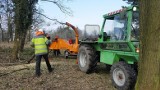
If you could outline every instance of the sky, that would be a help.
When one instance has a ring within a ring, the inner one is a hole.
[[[103,21],[103,15],[108,13],[114,11],[118,10],[122,8],[122,6],[129,6],[122,0],[72,0],[69,2],[64,2],[63,4],[71,9],[72,11],[73,16],[70,16],[63,13],[60,10],[55,4],[49,2],[41,1],[39,2],[38,6],[44,10],[43,14],[44,13],[47,16],[54,19],[55,18],[62,22],[68,22],[81,29],[82,30],[83,30],[85,25],[88,24],[100,25],[101,28]],[[50,27],[48,23],[47,29],[54,28],[55,28],[60,25],[50,24]],[[50,22],[54,23],[52,22],[54,21],[47,20],[45,21]]]

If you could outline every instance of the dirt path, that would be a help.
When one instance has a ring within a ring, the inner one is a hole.
[[[97,67],[97,70],[90,74],[86,74],[80,71],[75,63],[75,59],[70,59],[66,60],[66,59],[61,58],[56,60],[52,59],[51,62],[51,63],[54,68],[54,72],[52,73],[48,73],[45,63],[41,63],[41,70],[42,74],[39,78],[35,77],[34,76],[35,68],[35,63],[19,65],[11,66],[1,66],[0,69],[0,90],[115,90],[112,86],[109,75],[105,70],[105,67],[102,65]]]

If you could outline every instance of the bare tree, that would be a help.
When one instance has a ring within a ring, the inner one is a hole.
[[[1,17],[1,28],[6,32],[8,33],[5,35],[6,40],[8,41],[10,40],[8,39],[13,40],[13,28],[12,30],[13,26],[13,4],[11,0],[4,0],[0,2],[1,3],[0,7],[1,5],[0,10],[1,8],[0,12],[1,11],[0,13]]]
[[[4,11],[4,1],[0,1],[0,24],[1,36],[1,40],[3,43],[4,39],[4,30],[2,26],[3,26],[3,21],[2,23],[3,19],[3,16],[5,12]]]
[[[9,39],[11,42],[13,39],[13,4],[11,0],[5,0],[6,4],[6,9],[7,23],[8,28],[7,32],[8,30],[7,37],[9,43]]]
[[[14,45],[13,56],[14,59],[18,58],[18,55],[19,51],[23,51],[24,44],[26,36],[26,34],[28,30],[31,26],[31,25],[33,22],[33,12],[36,12],[36,13],[41,15],[49,19],[57,22],[63,24],[56,19],[53,19],[49,18],[45,15],[41,13],[37,12],[36,8],[35,9],[35,4],[39,1],[37,0],[12,0],[14,4],[15,10],[14,8],[15,12],[15,16],[14,20],[15,24],[15,39],[14,43],[15,41]],[[68,12],[68,8],[63,6],[62,1],[64,0],[53,0],[55,1],[49,0],[40,0],[43,1],[51,2],[53,3],[59,7],[62,12],[67,14],[69,15],[70,13]]]
[[[34,32],[35,29],[38,27],[43,26],[45,22],[44,17],[41,15],[39,13],[43,13],[43,9],[40,8],[37,9],[36,12],[34,12],[34,14],[33,14],[33,22],[32,22],[32,25],[28,29],[27,37],[26,36],[27,40],[26,41],[28,42],[29,41],[31,40],[32,33]],[[38,13],[37,13],[38,12]]]
[[[15,31],[15,38],[13,52],[13,59],[17,59],[18,57],[18,55],[19,51],[23,51],[24,46],[25,42],[25,38],[26,38],[27,31],[31,25],[33,21],[33,12],[35,8],[35,4],[39,1],[37,0],[12,0],[14,4],[14,9],[15,15],[14,15]]]

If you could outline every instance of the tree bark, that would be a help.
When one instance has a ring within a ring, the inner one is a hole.
[[[1,24],[0,22],[0,26],[1,34],[1,39],[2,43],[4,40],[3,33],[3,29],[1,28]]]
[[[1,21],[2,23],[2,19],[1,18],[2,18],[0,14],[0,23],[1,36],[1,40],[3,43],[3,38],[4,40],[3,35],[3,29],[1,23],[2,25]]]
[[[19,15],[16,16],[18,17],[15,17],[15,34],[14,41],[13,52],[12,56],[13,54],[13,58],[14,60],[18,59],[18,55],[19,49],[20,43],[19,45],[20,41],[19,39],[20,37],[20,30],[19,32],[20,28],[19,30],[20,26],[19,22],[20,24],[19,20],[16,19],[17,18],[18,18]]]
[[[139,0],[140,10],[140,57],[138,73],[138,77],[136,85],[136,90],[159,90],[160,88],[160,0]]]
[[[13,32],[12,34],[12,25],[11,21],[11,17],[10,13],[7,17],[8,19],[8,23],[7,21],[8,25],[7,23],[8,27],[8,39],[7,37],[9,43],[10,39],[12,41],[13,34],[12,36]]]
[[[20,43],[20,50],[22,53],[24,48],[26,36],[27,35],[27,31],[29,29],[26,29],[26,31],[23,32],[21,36]]]
[[[25,41],[26,36],[28,28],[29,28],[32,23],[33,19],[32,16],[33,18],[33,12],[35,8],[35,4],[39,1],[37,0],[12,0],[15,6],[15,17],[14,15],[15,19],[14,18],[15,26],[15,39],[13,51],[13,59],[17,59],[18,58],[18,54],[20,50],[22,52],[24,47]]]

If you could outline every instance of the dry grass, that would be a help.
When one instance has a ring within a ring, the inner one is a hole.
[[[13,42],[7,43],[9,42],[0,42],[0,47],[3,48],[12,48],[13,46]]]
[[[15,61],[15,60],[12,59],[12,51],[14,43],[13,42],[7,43],[9,42],[0,42],[0,63],[14,63]],[[19,58],[20,59],[16,60],[16,61],[17,64],[17,61],[20,62],[26,61],[30,59],[31,56],[34,52],[33,48],[30,47],[30,43],[26,43],[24,46],[24,51],[23,52],[19,52]]]
[[[35,68],[35,60],[33,60],[31,64],[26,64],[13,61],[11,56],[11,49],[13,45],[13,43],[1,43],[0,46],[0,90],[115,90],[112,86],[110,78],[109,73],[105,71],[105,65],[99,65],[95,71],[94,72],[90,74],[86,74],[80,71],[77,64],[76,63],[76,59],[77,58],[73,57],[69,59],[64,59],[62,55],[59,59],[59,57],[54,57],[52,53],[49,56],[49,57],[52,67],[54,67],[54,72],[52,73],[48,73],[46,66],[44,62],[41,65],[41,70],[42,74],[39,78],[35,77],[34,78]],[[22,60],[19,61],[24,61],[28,60],[33,52],[28,43],[26,46],[25,44],[25,50],[21,55]],[[14,63],[11,65],[7,65],[7,63],[11,63],[10,62]]]
[[[8,42],[10,43],[6,42],[0,42],[0,47],[5,48],[13,48],[14,42]],[[29,42],[25,44],[24,47],[25,48],[29,48],[30,46],[30,42]]]
[[[55,68],[53,73],[48,73],[45,63],[42,63],[41,68],[42,74],[39,78],[35,77],[34,76],[35,68],[34,70],[35,63],[29,64],[18,65],[16,66],[4,67],[0,69],[0,89],[3,90],[54,90],[52,89],[57,90],[116,90],[112,87],[110,78],[108,72],[106,72],[103,65],[97,67],[97,70],[95,71],[91,74],[86,74],[80,71],[77,64],[75,64],[75,59],[71,59],[67,60],[62,58],[53,58],[51,61],[51,65]]]

